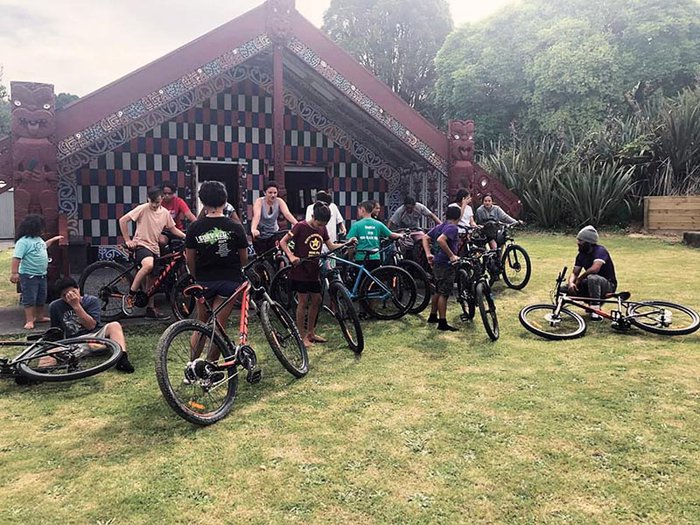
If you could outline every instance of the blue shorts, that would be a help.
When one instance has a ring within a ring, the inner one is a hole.
[[[216,281],[198,281],[198,284],[205,288],[204,296],[208,301],[216,297],[227,298],[233,295],[236,290],[242,283],[235,281],[218,280]]]
[[[47,275],[40,276],[36,275],[20,274],[21,300],[23,306],[26,307],[40,306],[45,305],[47,297]]]

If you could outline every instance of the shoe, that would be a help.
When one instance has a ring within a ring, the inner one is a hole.
[[[153,308],[147,308],[146,311],[146,318],[160,320],[169,320],[171,316],[167,314],[164,314],[160,312]]]
[[[591,321],[599,322],[603,320],[603,319],[599,314],[592,312],[591,312],[589,316],[589,317]]]
[[[451,326],[447,323],[446,319],[442,319],[438,321],[438,325],[437,329],[441,331],[447,331],[454,332],[459,331],[459,329],[455,327]]]
[[[438,323],[438,318],[436,314],[430,314],[428,318],[427,323],[434,324]]]
[[[122,296],[122,310],[125,315],[128,316],[132,315],[134,309],[135,303],[135,293],[130,292],[127,294]]]
[[[117,363],[115,367],[116,369],[125,373],[133,373],[135,370],[133,366],[128,359],[127,354],[123,353],[121,357]]]

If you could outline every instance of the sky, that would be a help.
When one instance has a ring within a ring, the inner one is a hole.
[[[178,48],[228,21],[261,4],[262,0],[0,0],[0,66],[3,70],[2,83],[9,88],[10,81],[28,81],[53,83],[56,93],[67,92],[83,96]],[[455,26],[482,19],[516,0],[448,0]],[[296,9],[319,28],[331,0],[296,0]]]

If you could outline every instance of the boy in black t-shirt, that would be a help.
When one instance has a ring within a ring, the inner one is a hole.
[[[243,281],[241,267],[247,263],[247,252],[248,242],[242,226],[224,215],[223,211],[228,198],[225,186],[219,181],[207,181],[202,183],[199,192],[199,198],[206,210],[206,215],[192,223],[187,231],[185,245],[185,255],[188,269],[195,280],[206,289],[205,296],[212,304],[213,309],[217,307],[233,294]],[[234,305],[232,300],[228,306],[220,311],[217,318],[224,328]],[[206,322],[207,312],[203,305],[198,305],[198,319]]]
[[[281,249],[285,252],[293,266],[290,272],[290,289],[297,293],[298,303],[296,314],[296,323],[306,347],[311,346],[315,343],[326,343],[326,339],[315,333],[315,327],[322,298],[321,293],[320,275],[318,261],[302,260],[321,256],[324,243],[331,251],[343,245],[331,242],[325,227],[331,216],[330,208],[323,202],[317,202],[314,206],[311,221],[299,221],[292,229],[280,242]],[[294,238],[294,253],[289,249],[288,242]]]

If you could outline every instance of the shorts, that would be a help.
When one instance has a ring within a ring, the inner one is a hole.
[[[239,281],[216,280],[214,281],[198,281],[198,284],[205,288],[204,295],[205,299],[210,300],[216,297],[219,297],[225,299],[233,295],[241,284]]]
[[[148,257],[154,257],[154,267],[151,273],[153,275],[157,274],[159,270],[159,265],[156,261],[159,256],[155,254],[147,248],[139,246],[135,249],[134,254],[134,258],[136,263],[140,265],[143,260]]]
[[[106,324],[101,327],[87,333],[76,336],[74,337],[81,338],[89,338],[93,337],[102,338],[106,338],[106,329],[107,325]]]
[[[290,290],[299,293],[308,294],[306,293],[316,294],[320,294],[322,290],[320,281],[299,281],[291,279],[290,278],[289,283]]]
[[[450,265],[445,266],[436,264],[433,268],[433,274],[435,281],[435,293],[441,296],[448,297],[452,294],[456,274],[456,270],[454,266]]]
[[[22,304],[25,308],[45,305],[47,297],[47,275],[38,275],[20,274],[21,300]]]

